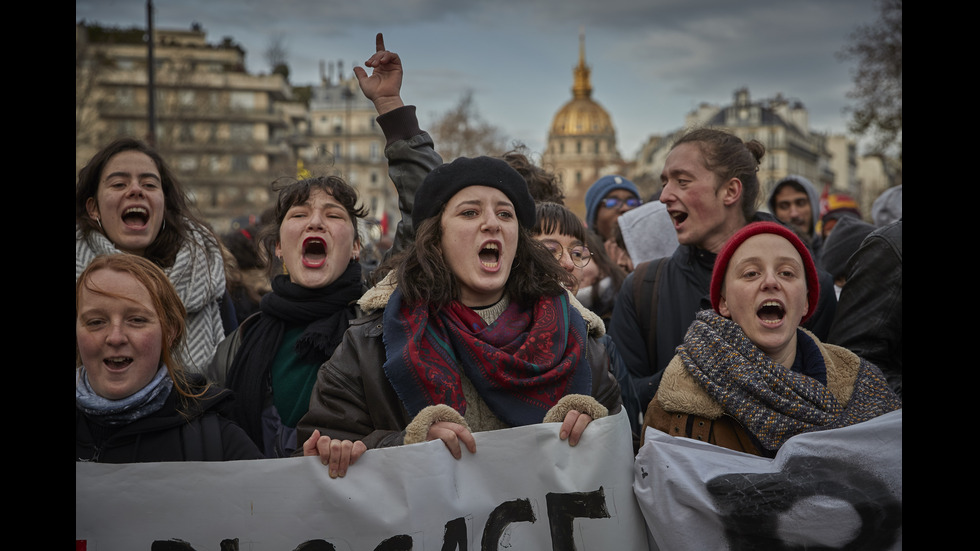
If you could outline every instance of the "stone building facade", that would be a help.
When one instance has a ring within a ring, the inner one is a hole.
[[[189,30],[155,29],[153,36],[153,72],[147,71],[149,55],[144,29],[114,29],[76,23],[76,173],[101,148],[117,137],[128,136],[144,139],[156,147],[178,175],[193,204],[218,233],[226,232],[236,217],[260,215],[274,201],[273,183],[277,179],[337,173],[358,188],[365,205],[381,220],[385,211],[398,211],[387,176],[383,135],[376,125],[374,105],[363,97],[354,79],[334,81],[326,78],[311,88],[309,101],[297,98],[293,88],[282,74],[249,74],[245,69],[243,49],[228,38],[219,43],[208,43],[205,31],[196,25]],[[150,97],[151,82],[156,92]]]

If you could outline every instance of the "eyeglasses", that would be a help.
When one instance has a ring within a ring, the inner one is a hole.
[[[578,245],[568,249],[569,255],[573,263],[576,267],[583,268],[588,265],[592,258],[592,254],[586,246],[582,245]],[[544,241],[543,243],[554,256],[556,260],[561,261],[565,250],[560,243],[553,241]]]
[[[602,200],[602,205],[607,208],[613,209],[618,208],[624,203],[631,209],[640,206],[643,201],[637,198],[632,198],[623,199],[615,197],[610,197]]]

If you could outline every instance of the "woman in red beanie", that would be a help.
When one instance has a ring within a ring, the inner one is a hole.
[[[710,286],[711,310],[700,311],[666,370],[657,392],[647,409],[643,424],[673,435],[698,439],[739,451],[772,457],[791,435],[847,426],[902,408],[901,399],[888,388],[880,369],[843,348],[820,342],[813,334],[798,326],[812,315],[819,293],[816,267],[805,245],[791,230],[778,223],[760,222],[747,225],[728,240],[717,257]]]

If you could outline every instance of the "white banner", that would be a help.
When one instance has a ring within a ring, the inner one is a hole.
[[[331,479],[317,457],[231,462],[153,463],[120,465],[76,463],[76,549],[104,551],[152,549],[282,551],[299,550],[352,551],[520,549],[525,550],[647,550],[647,529],[633,493],[633,457],[628,419],[622,414],[594,421],[576,448],[558,439],[559,424],[551,423],[475,434],[478,452],[454,460],[441,441],[366,452],[342,479]]]
[[[788,440],[773,459],[761,458],[685,438],[676,438],[654,429],[648,429],[636,460],[634,490],[657,547],[666,550],[723,550],[860,549],[865,551],[902,549],[902,409],[866,422],[845,428],[800,435]]]

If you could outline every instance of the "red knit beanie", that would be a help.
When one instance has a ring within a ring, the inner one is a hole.
[[[802,258],[807,288],[808,310],[801,320],[802,324],[815,312],[819,297],[819,282],[816,267],[807,247],[795,233],[784,225],[774,222],[755,222],[747,225],[733,235],[725,244],[716,259],[712,275],[710,289],[710,298],[713,309],[718,313],[722,286],[727,270],[728,265],[734,252],[750,237],[760,234],[767,233],[775,234],[785,238],[793,245]]]

